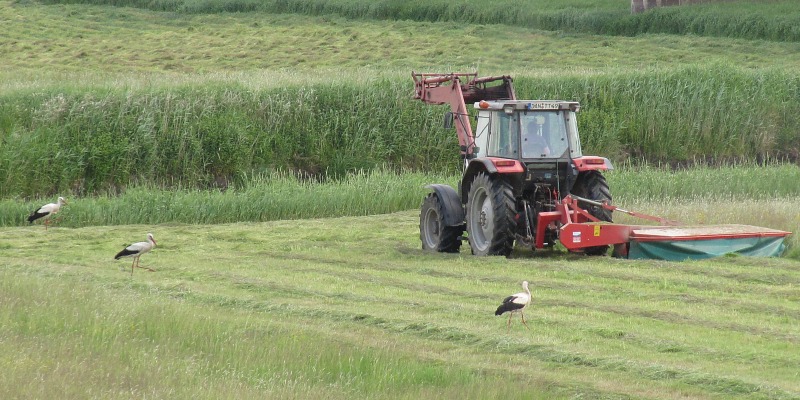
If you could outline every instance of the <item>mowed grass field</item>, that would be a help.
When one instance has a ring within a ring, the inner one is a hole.
[[[796,69],[800,61],[800,43],[731,38],[651,34],[635,36],[613,36],[540,30],[499,24],[436,23],[395,20],[350,19],[334,14],[315,16],[253,12],[199,14],[149,11],[135,8],[64,4],[49,5],[1,0],[0,19],[6,29],[0,34],[1,77],[0,88],[15,89],[21,79],[29,85],[53,85],[86,88],[110,81],[124,87],[137,87],[162,83],[177,84],[234,81],[249,86],[262,87],[276,81],[287,85],[286,75],[294,76],[294,82],[336,81],[343,75],[365,78],[390,72],[408,76],[411,70],[430,72],[479,69],[482,74],[543,75],[561,75],[591,72],[717,64],[756,69]]]
[[[732,257],[690,262],[634,261],[517,249],[510,258],[471,256],[466,245],[458,255],[421,252],[416,208],[428,177],[366,173],[317,185],[269,172],[283,167],[271,164],[262,169],[237,171],[229,190],[203,190],[144,181],[80,194],[41,188],[0,198],[0,399],[96,398],[101,399],[578,399],[800,399],[800,266],[797,233],[789,238],[787,258],[759,259]],[[664,108],[642,132],[647,137],[679,132],[725,142],[716,129],[750,133],[769,143],[772,130],[792,126],[800,51],[799,42],[655,34],[628,36],[537,30],[516,25],[354,18],[311,10],[310,15],[219,11],[215,6],[248,6],[248,1],[188,2],[189,13],[121,7],[0,0],[0,135],[0,146],[32,140],[47,131],[60,138],[59,105],[69,104],[77,119],[110,122],[104,133],[144,133],[159,120],[165,135],[183,136],[188,128],[170,122],[167,103],[179,92],[201,106],[216,95],[236,101],[235,93],[339,93],[344,86],[393,88],[403,79],[402,98],[411,97],[410,71],[478,70],[482,75],[513,74],[522,89],[544,83],[553,94],[572,84],[555,78],[585,82],[582,98],[603,99],[580,114],[608,132],[627,129],[630,117],[603,117],[625,96],[634,97],[650,108]],[[618,206],[691,223],[742,223],[800,232],[796,164],[763,167],[754,163],[719,169],[621,169],[608,175]],[[21,175],[3,174],[20,168],[21,152],[40,152],[36,159],[62,160],[69,150],[36,142],[0,159],[0,186],[9,187]],[[530,329],[492,314],[505,296],[520,291],[522,280],[530,281],[534,299],[525,315]],[[23,221],[32,208],[61,194],[70,199],[61,224],[49,229]],[[130,270],[131,260],[112,260],[125,245],[143,240],[152,231],[159,246],[140,261],[156,271]],[[109,98],[154,106],[103,120],[82,107]],[[777,13],[793,19],[791,4],[783,1],[769,12],[747,13],[762,4],[735,0],[722,12],[774,21]],[[227,109],[240,119],[220,119],[215,127],[230,127],[252,115],[307,121],[306,114],[277,114],[244,107]],[[295,7],[365,9],[367,1],[291,2]],[[737,102],[725,101],[727,93],[766,106],[754,124]],[[407,124],[377,124],[374,118],[354,121],[368,133],[390,127],[408,139]],[[666,130],[678,115],[692,118],[686,104],[698,113],[697,126]],[[665,137],[663,144],[695,149],[704,144]],[[43,178],[86,168],[89,156]],[[313,134],[351,134],[347,122]],[[586,135],[584,153],[593,155],[600,139]],[[198,116],[188,109],[173,121],[195,123]],[[74,130],[96,139],[96,131],[82,125]],[[688,79],[658,78],[684,70]],[[123,116],[142,124],[116,124]],[[80,179],[60,185],[80,189]],[[157,9],[180,3],[147,3]],[[355,100],[373,94],[355,90]],[[451,172],[437,177],[455,183]],[[122,162],[102,164],[116,171]],[[746,37],[748,22],[737,28]],[[58,102],[72,97],[88,101]]]
[[[376,216],[210,225],[144,225],[45,229],[38,227],[0,229],[0,392],[1,398],[466,398],[470,399],[639,398],[789,399],[800,397],[800,264],[793,260],[732,257],[700,262],[634,261],[518,251],[510,258],[426,253],[419,250],[416,210]],[[507,333],[506,318],[492,315],[503,297],[519,291],[522,280],[530,281],[534,299],[526,314],[529,330],[516,317]],[[157,271],[130,271],[130,260],[113,261],[113,255],[132,240],[143,240],[146,233],[153,232],[159,247],[142,257],[141,264]]]

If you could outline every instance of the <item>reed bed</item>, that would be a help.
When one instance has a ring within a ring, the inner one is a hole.
[[[603,0],[589,2],[577,0],[563,1],[474,1],[385,1],[377,2],[365,0],[279,0],[267,1],[245,0],[215,0],[211,1],[189,0],[44,0],[46,4],[77,3],[145,8],[153,10],[187,13],[265,12],[270,13],[295,13],[309,15],[339,15],[355,19],[384,19],[440,22],[447,21],[475,24],[507,24],[537,29],[595,33],[607,35],[634,35],[652,33],[686,34],[784,41],[800,41],[800,19],[794,2],[790,0],[773,1],[767,6],[752,0],[726,1],[721,4],[710,2],[688,6],[660,8],[631,16],[629,3],[621,1]]]
[[[383,167],[446,174],[456,173],[459,167],[456,134],[440,126],[445,108],[425,105],[411,98],[412,85],[409,77],[388,75],[366,80],[355,79],[333,83],[315,82],[256,88],[223,80],[200,85],[166,86],[64,88],[52,87],[38,91],[18,90],[0,95],[0,197],[32,198],[70,192],[80,196],[102,193],[118,193],[132,185],[154,187],[225,188],[242,184],[243,177],[275,170],[290,170],[306,176],[342,176],[351,172]],[[668,71],[655,69],[635,73],[625,72],[532,76],[519,76],[515,81],[519,98],[556,98],[580,100],[584,108],[579,117],[584,153],[609,157],[614,163],[637,162],[684,164],[696,161],[717,164],[734,161],[751,162],[770,159],[796,160],[800,151],[800,102],[786,101],[800,94],[800,77],[778,69],[753,71],[721,66],[697,66]]]

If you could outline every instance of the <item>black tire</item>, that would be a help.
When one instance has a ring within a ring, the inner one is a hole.
[[[472,182],[468,196],[466,215],[468,238],[473,254],[481,256],[490,255],[499,255],[508,256],[513,249],[516,212],[512,186],[501,179],[493,179],[485,173],[478,173]]]
[[[463,225],[459,226],[447,226],[444,219],[445,211],[441,201],[435,193],[429,193],[422,203],[420,215],[420,239],[422,243],[422,249],[425,250],[441,252],[456,253],[460,251],[461,241],[461,236],[464,230]]]
[[[587,171],[580,174],[571,192],[577,196],[585,198],[594,201],[612,203],[612,198],[609,186],[604,176],[598,171]],[[608,222],[612,222],[612,211],[598,206],[579,201],[578,205],[590,214],[601,221]],[[596,256],[607,254],[609,246],[604,245],[602,246],[589,247],[584,250],[584,254]]]

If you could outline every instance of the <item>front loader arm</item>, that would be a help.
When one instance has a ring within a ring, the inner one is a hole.
[[[474,154],[474,135],[469,120],[469,115],[466,107],[466,103],[473,103],[482,100],[516,100],[511,76],[497,76],[477,78],[477,73],[424,74],[411,72],[415,83],[415,93],[414,98],[429,104],[439,105],[444,104],[449,104],[453,115],[462,157],[469,158]],[[500,85],[486,86],[492,82],[503,81]],[[468,82],[462,84],[462,78]]]

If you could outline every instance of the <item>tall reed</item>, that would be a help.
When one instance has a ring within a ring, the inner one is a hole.
[[[429,106],[411,98],[412,83],[408,76],[388,76],[366,80],[354,78],[331,82],[320,81],[256,88],[230,82],[201,84],[112,87],[50,87],[35,91],[11,90],[0,95],[0,198],[19,196],[26,198],[72,193],[79,196],[122,192],[129,186],[202,188],[240,187],[245,177],[282,169],[307,176],[336,176],[380,167],[450,174],[459,172],[456,133],[443,129],[441,117],[447,106]],[[519,98],[557,98],[578,100],[584,105],[579,117],[584,153],[610,157],[615,163],[640,162],[684,164],[696,161],[715,163],[733,160],[754,162],[769,159],[797,159],[800,154],[800,101],[800,78],[787,72],[774,70],[750,71],[730,67],[712,66],[668,70],[653,69],[635,73],[619,71],[599,74],[576,73],[553,76],[518,76],[515,81]]]
[[[168,223],[210,224],[382,214],[417,209],[428,191],[424,186],[433,183],[442,183],[457,187],[459,176],[374,170],[350,174],[340,179],[317,180],[300,178],[288,172],[265,173],[241,178],[242,186],[224,191],[188,188],[172,190],[143,186],[128,187],[123,193],[71,198],[61,215],[59,226],[74,227],[98,225],[157,224]],[[677,171],[648,166],[642,167],[623,165],[606,174],[615,203],[624,208],[644,204],[687,204],[767,200],[786,203],[788,208],[800,194],[800,168],[790,164],[762,166],[752,164],[721,168],[700,167]],[[41,204],[55,201],[55,197],[29,201],[19,198],[0,199],[0,226],[27,226],[26,217]],[[785,229],[795,231],[800,220],[790,217],[779,226]]]
[[[382,214],[417,208],[427,192],[424,186],[431,183],[445,183],[455,186],[457,178],[433,174],[399,173],[383,170],[362,171],[334,180],[321,181],[311,178],[299,178],[295,175],[284,171],[245,177],[241,188],[228,190],[166,189],[143,186],[130,187],[123,193],[68,199],[69,203],[59,215],[62,219],[58,226],[76,227],[80,226],[177,223],[208,224]],[[30,202],[16,198],[0,200],[0,226],[27,225],[26,216],[43,203],[54,201],[46,198]]]

